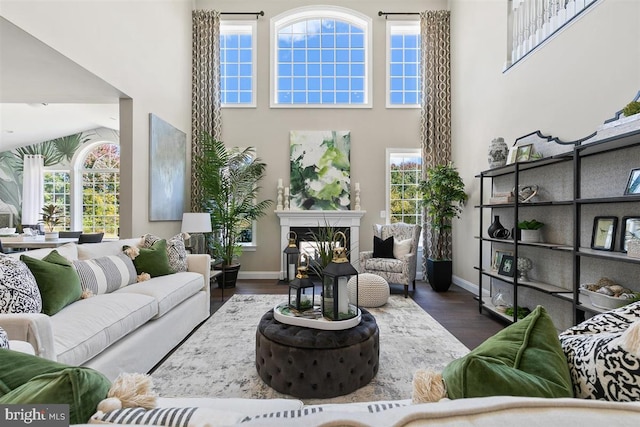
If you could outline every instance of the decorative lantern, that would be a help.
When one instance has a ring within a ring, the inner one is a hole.
[[[346,320],[358,316],[358,271],[349,263],[345,247],[337,247],[333,249],[333,259],[323,271],[323,286],[322,313],[324,317],[333,320]],[[352,275],[356,275],[356,302],[349,302],[347,283]],[[346,238],[345,234],[341,232],[337,232],[335,236],[342,235],[346,246]]]
[[[297,246],[297,234],[291,230],[289,233],[289,241],[287,247],[283,251],[284,255],[283,259],[284,277],[285,282],[291,282],[295,278],[296,272],[296,266],[300,252]]]
[[[289,307],[294,308],[299,311],[303,311],[314,307],[314,285],[308,275],[308,265],[301,265],[298,263],[296,278],[289,283]],[[306,293],[308,289],[311,289],[310,295]]]

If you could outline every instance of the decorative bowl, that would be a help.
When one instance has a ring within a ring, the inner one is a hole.
[[[592,305],[598,308],[605,309],[613,309],[629,304],[634,300],[630,299],[610,296],[587,290],[583,288],[579,290],[583,294],[588,295],[591,301]]]
[[[0,228],[0,235],[6,236],[9,235],[14,235],[16,231],[16,228],[3,227],[5,228]]]

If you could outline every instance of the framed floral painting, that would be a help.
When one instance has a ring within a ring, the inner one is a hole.
[[[290,205],[292,210],[350,210],[350,131],[290,131]]]

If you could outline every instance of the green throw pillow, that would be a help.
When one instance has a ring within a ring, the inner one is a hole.
[[[162,276],[174,273],[169,264],[169,259],[167,253],[167,244],[165,239],[160,239],[155,242],[148,248],[139,248],[139,255],[133,259],[137,274],[147,273],[152,277]]]
[[[48,315],[53,315],[68,305],[80,299],[82,294],[82,289],[80,279],[72,263],[61,255],[55,249],[41,260],[24,255],[19,258],[26,264],[34,276],[41,294],[42,302],[42,312]]]
[[[0,404],[68,404],[70,412],[70,424],[86,423],[96,410],[98,403],[106,397],[111,384],[109,380],[101,373],[90,368],[70,366],[27,354],[4,349],[0,349]]]
[[[538,306],[533,312],[523,319],[507,327],[490,338],[465,356],[450,363],[444,370],[442,374],[447,390],[447,397],[453,399],[469,397],[480,397],[501,395],[556,398],[565,397],[573,397],[573,389],[567,361],[559,341],[558,334],[547,312],[542,306]]]

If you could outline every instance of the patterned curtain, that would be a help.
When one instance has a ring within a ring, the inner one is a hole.
[[[451,93],[450,70],[450,11],[426,11],[421,13],[421,64],[422,86],[421,141],[424,180],[427,168],[442,164],[448,164],[451,160]],[[427,217],[423,214],[423,240],[425,244],[425,249],[422,262],[424,272],[426,272],[426,257],[432,257],[436,246],[436,237],[432,232],[431,226]],[[447,258],[452,256],[451,237],[449,233],[446,237],[444,253]]]
[[[204,131],[219,140],[222,136],[220,80],[220,12],[211,10],[194,10],[192,14],[192,134],[191,154],[192,159],[199,156],[201,151],[200,136]],[[200,178],[194,169],[194,163],[192,160],[191,183],[191,208],[193,212],[201,212],[201,203]]]

